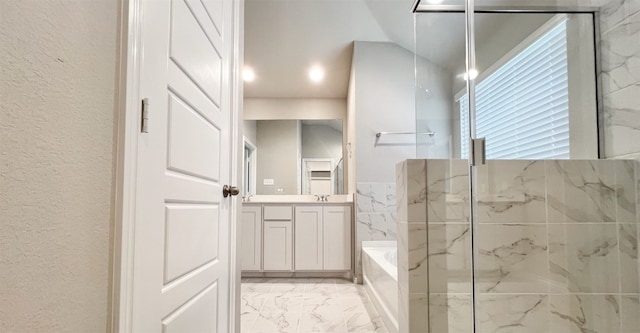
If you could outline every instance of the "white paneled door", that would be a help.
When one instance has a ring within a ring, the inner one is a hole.
[[[141,3],[140,97],[148,99],[148,133],[140,133],[138,140],[138,153],[133,288],[131,327],[133,332],[229,332],[230,280],[230,209],[233,197],[223,198],[223,185],[229,184],[231,169],[231,93],[233,57],[232,18],[233,12],[231,0],[148,0]]]

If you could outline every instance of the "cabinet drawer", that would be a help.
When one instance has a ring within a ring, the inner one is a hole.
[[[263,216],[264,220],[292,220],[292,206],[286,205],[288,206],[280,206],[282,205],[274,206],[269,206],[265,205],[264,207]]]

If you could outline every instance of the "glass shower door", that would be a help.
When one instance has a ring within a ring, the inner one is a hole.
[[[580,13],[555,10],[550,6],[548,12],[474,13],[476,21],[505,19],[507,27],[489,37],[484,37],[476,30],[475,62],[478,75],[474,81],[475,99],[472,125],[477,137],[485,138],[486,163],[479,163],[471,168],[474,241],[475,332],[497,332],[510,327],[515,332],[639,332],[638,318],[637,195],[636,162],[600,159],[596,65],[595,13]],[[521,32],[517,45],[502,55],[487,46],[503,43],[511,36]]]
[[[430,5],[423,0],[416,15],[416,55],[437,46],[438,40],[425,30],[458,30],[461,19],[466,24],[465,59],[450,67],[451,87],[449,156],[435,155],[428,141],[418,146],[418,156],[427,158],[428,236],[429,259],[428,290],[429,332],[640,332],[640,318],[638,266],[638,176],[640,168],[636,162],[621,160],[599,160],[626,148],[611,129],[622,116],[614,103],[621,103],[631,110],[640,112],[640,106],[612,95],[628,92],[634,79],[625,74],[640,54],[640,36],[628,26],[637,22],[637,10],[625,2],[594,7],[584,6],[585,1],[527,1],[525,6],[478,0],[468,13],[458,4]],[[421,80],[433,75],[417,62],[417,117],[426,119],[438,110],[438,105],[420,102]],[[469,153],[474,150],[469,137],[485,139],[486,161],[468,162]],[[428,23],[437,22],[436,16],[447,22],[439,28]],[[640,118],[627,119],[640,125]],[[604,47],[596,50],[596,39]],[[622,67],[611,69],[613,62]]]
[[[426,294],[425,305],[418,301],[409,303],[409,312],[419,313],[423,311],[428,314],[409,318],[409,332],[425,332],[424,325],[428,327],[428,332],[473,332],[473,313],[472,308],[473,282],[471,265],[472,253],[470,223],[469,164],[467,159],[462,157],[462,142],[468,141],[468,118],[461,117],[460,107],[455,98],[456,93],[467,94],[465,75],[466,43],[466,17],[464,11],[448,11],[449,4],[438,5],[438,10],[418,13],[414,16],[415,34],[416,98],[416,133],[434,132],[434,136],[417,134],[417,158],[425,158],[427,210],[426,214],[427,274],[426,281],[420,281],[420,273],[410,280],[408,291],[411,300],[418,300]],[[464,1],[459,1],[456,5],[464,5]],[[422,228],[418,224],[413,228]]]

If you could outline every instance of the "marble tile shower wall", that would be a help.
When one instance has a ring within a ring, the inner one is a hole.
[[[600,9],[600,29],[601,76],[604,112],[605,148],[605,154],[607,158],[618,157],[622,156],[631,158],[640,159],[640,99],[636,96],[640,96],[640,0],[611,0]]]
[[[476,194],[478,205],[478,229],[477,287],[479,291],[478,323],[480,332],[501,332],[517,326],[517,332],[580,332],[617,333],[640,332],[640,292],[638,246],[640,163],[623,160],[574,161],[493,161],[479,168]],[[465,160],[410,160],[399,166],[398,172],[414,176],[398,176],[399,254],[399,282],[404,274],[408,288],[400,295],[400,308],[405,305],[406,319],[412,329],[441,333],[469,332],[471,327],[471,247],[469,225],[468,170]],[[428,323],[424,318],[420,313],[429,313]],[[424,179],[419,181],[421,167]]]
[[[356,275],[362,277],[362,270],[361,247],[362,241],[381,240],[396,240],[397,235],[396,198],[396,189],[394,183],[373,183],[359,182],[357,185],[356,205],[357,209],[356,216]]]

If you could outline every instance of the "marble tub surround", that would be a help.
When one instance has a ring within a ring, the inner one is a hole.
[[[551,283],[550,290],[554,293],[619,293],[623,276],[619,275],[619,257],[617,228],[616,224],[554,224],[549,226],[549,266]],[[638,292],[637,287],[629,291]],[[637,262],[634,266],[637,271]]]
[[[615,174],[621,169],[614,166],[626,163],[626,161],[606,160],[582,161],[573,160],[569,161],[557,161],[547,161],[547,178],[548,216],[549,222],[615,222],[617,217],[617,198],[616,193],[618,189],[622,190],[625,182],[633,183],[633,178],[627,179],[627,173]],[[616,182],[617,175],[620,179],[620,183]]]
[[[510,332],[565,332],[551,327],[549,320],[549,296],[545,294],[479,294],[477,313],[477,323],[479,332],[499,332],[503,331],[508,332],[509,327],[517,328]]]
[[[477,214],[478,223],[542,223],[546,222],[545,199],[545,161],[509,160],[494,164],[490,162],[486,165],[478,166],[476,184],[477,205],[478,209]]]
[[[472,325],[472,308],[471,303],[472,301],[470,293],[437,293],[429,292],[429,332],[443,332],[441,333],[457,332],[461,333],[466,332],[473,332]]]
[[[428,289],[428,275],[427,222],[427,180],[426,176],[427,166],[427,160],[407,160],[396,165],[396,182],[398,225],[398,319],[399,332],[427,332],[429,328],[428,307],[429,300]]]
[[[479,255],[477,259],[476,285],[480,293],[547,293],[549,286],[548,255],[547,246],[547,228],[543,225],[512,225],[494,224],[492,225],[484,225],[478,228],[478,250]]]
[[[640,3],[636,0],[610,0],[602,7],[599,14],[600,30],[601,78],[602,86],[604,118],[604,153],[607,158],[617,157],[634,154],[640,157],[640,101],[637,97],[640,92]]]
[[[355,251],[356,259],[356,276],[362,279],[362,242],[369,241],[395,241],[397,237],[396,193],[394,183],[375,183],[357,182],[356,203],[356,247]]]
[[[318,332],[335,332],[344,333],[357,332],[388,333],[387,329],[364,291],[362,286],[353,284],[346,280],[332,279],[279,279],[247,278],[242,280],[241,291],[241,332],[252,333],[270,333],[293,332],[297,333]]]
[[[555,161],[499,160],[477,168],[475,193],[478,206],[476,279],[478,294],[477,316],[480,332],[503,332],[517,327],[517,332],[640,332],[640,305],[640,287],[638,262],[640,162],[625,160],[571,160]],[[429,332],[468,332],[471,312],[471,244],[468,217],[460,207],[468,190],[467,160],[410,160],[398,165],[398,216],[407,218],[398,220],[399,299],[401,326],[429,327]],[[410,214],[410,206],[423,207],[425,214]],[[429,319],[410,314],[429,312]],[[422,255],[426,247],[426,269]],[[425,180],[415,179],[422,173]]]
[[[427,214],[429,223],[449,222],[450,223],[465,223],[469,221],[470,214],[469,195],[468,187],[469,185],[469,170],[468,161],[464,160],[426,160],[426,174],[427,184],[426,188],[427,210]]]
[[[634,14],[640,12],[640,3],[632,0],[600,0],[595,2],[600,6],[599,19],[601,25],[600,30],[605,33],[617,27],[621,23]]]
[[[398,269],[395,264],[389,260],[392,255],[397,249],[397,245],[395,241],[367,241],[363,243],[363,281],[364,287],[377,310],[380,314],[390,332],[398,332]]]
[[[640,274],[637,273],[640,271],[639,247],[640,233],[640,224],[620,224],[618,228],[619,254],[620,264],[620,275],[621,279],[620,284],[620,289],[622,293],[627,293],[640,294]]]
[[[635,2],[638,8],[636,12],[625,17],[616,23],[612,22],[606,22],[613,24],[611,28],[607,26],[601,27],[603,32],[601,46],[605,51],[602,56],[603,94],[608,95],[619,90],[624,89],[637,84],[640,79],[640,75],[637,70],[638,66],[637,62],[639,57],[640,47],[637,43],[629,43],[639,36],[637,36],[638,30],[634,30],[633,24],[638,22],[636,16],[640,11],[640,6]],[[630,5],[633,1],[624,1]]]
[[[462,224],[440,224],[430,223],[428,226],[428,260],[429,280],[428,289],[430,294],[440,293],[445,294],[469,294],[471,291],[471,242],[470,227],[468,223]]]
[[[359,182],[357,185],[356,200],[357,198],[357,211],[361,213],[396,213],[395,183],[371,183]]]

